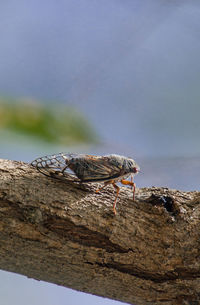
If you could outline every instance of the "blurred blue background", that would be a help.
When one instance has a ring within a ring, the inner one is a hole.
[[[38,156],[61,151],[73,151],[99,154],[114,153],[123,154],[134,158],[141,167],[142,173],[136,177],[137,186],[163,186],[185,190],[199,189],[200,145],[200,84],[200,1],[169,0],[111,0],[107,1],[73,0],[48,1],[30,0],[10,0],[0,2],[0,96],[23,100],[26,103],[42,100],[45,107],[56,106],[67,106],[80,112],[88,121],[97,141],[78,143],[74,146],[63,143],[50,143],[20,134],[4,130],[0,132],[0,157],[30,162]],[[36,281],[1,271],[0,276],[0,293],[4,305],[19,304],[44,304],[48,305],[67,304],[117,304],[117,302],[77,292],[50,284]],[[9,293],[12,284],[12,294]]]

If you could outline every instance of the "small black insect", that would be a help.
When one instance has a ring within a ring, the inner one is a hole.
[[[116,182],[120,182],[125,185],[130,185],[133,189],[133,201],[135,198],[135,184],[133,181],[133,176],[138,173],[140,169],[136,162],[133,159],[118,155],[114,154],[102,156],[89,155],[83,154],[75,154],[61,153],[47,156],[38,158],[31,163],[32,166],[36,167],[39,171],[48,176],[75,182],[83,183],[104,182],[104,185],[99,189],[95,192],[98,192],[110,183],[116,190],[116,195],[113,206],[114,213],[116,214],[116,203],[120,188],[116,184]],[[131,181],[126,180],[131,174]]]

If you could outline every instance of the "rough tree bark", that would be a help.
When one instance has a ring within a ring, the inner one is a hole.
[[[85,189],[76,184],[62,182],[42,175],[29,165],[21,162],[0,160],[0,269],[22,274],[35,279],[42,280],[86,292],[134,304],[193,304],[200,304],[200,192],[184,192],[162,188],[144,188],[136,190],[136,201],[132,202],[132,191],[122,187],[117,206],[117,215],[113,215],[112,206],[114,195],[114,189],[108,186],[98,194],[94,192],[98,185],[87,185]]]

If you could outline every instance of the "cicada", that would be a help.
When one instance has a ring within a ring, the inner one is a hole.
[[[130,185],[133,189],[133,202],[135,198],[135,183],[133,182],[133,178],[141,169],[133,159],[122,156],[115,154],[101,156],[82,154],[58,153],[60,154],[56,154],[42,157],[38,158],[31,163],[32,166],[36,167],[39,171],[48,176],[64,180],[82,183],[91,183],[100,182],[104,183],[102,187],[95,191],[98,192],[106,186],[112,184],[116,191],[115,199],[113,205],[113,209],[115,215],[116,213],[116,204],[120,189],[116,183],[119,182],[124,185]],[[125,180],[131,175],[131,181]]]

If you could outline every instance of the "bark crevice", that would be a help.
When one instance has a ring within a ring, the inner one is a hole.
[[[148,273],[143,270],[139,270],[133,269],[133,267],[132,266],[115,264],[109,263],[111,264],[103,264],[97,263],[98,266],[116,270],[120,271],[120,272],[135,276],[142,279],[146,280],[150,280],[156,283],[163,283],[169,281],[173,281],[178,279],[183,280],[187,280],[196,279],[200,278],[200,269],[194,270],[180,269],[175,269],[172,271],[165,274],[153,274],[149,272]]]

